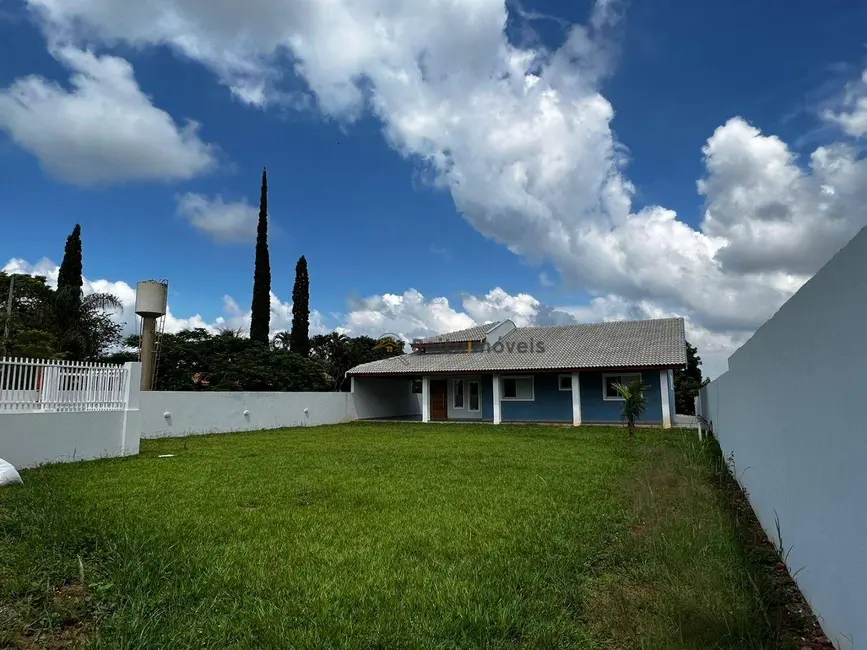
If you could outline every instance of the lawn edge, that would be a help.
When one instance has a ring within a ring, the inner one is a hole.
[[[771,627],[773,648],[796,648],[800,650],[834,650],[834,646],[823,631],[815,613],[790,573],[785,561],[785,550],[777,547],[763,528],[750,502],[748,493],[736,478],[732,461],[724,457],[721,446],[713,435],[708,435],[705,448],[713,466],[713,479],[719,499],[732,520],[738,541],[749,557],[758,597],[764,608]]]

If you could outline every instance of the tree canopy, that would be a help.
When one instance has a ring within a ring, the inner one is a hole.
[[[345,380],[345,373],[357,365],[404,354],[403,349],[399,347],[386,346],[380,345],[378,340],[365,336],[351,338],[336,332],[325,335],[317,335],[310,339],[311,348],[310,357],[323,365],[335,390],[349,391],[351,383]]]
[[[694,398],[699,394],[701,387],[709,380],[703,380],[701,368],[702,361],[697,352],[697,348],[687,341],[687,367],[683,370],[675,370],[674,375],[675,399],[676,413],[680,414],[691,415],[695,414]]]
[[[322,365],[288,351],[275,350],[230,331],[212,334],[202,328],[162,335],[154,390],[193,391],[227,390],[232,391],[319,391],[332,390]],[[138,347],[138,336],[126,339],[127,347]]]
[[[121,340],[122,325],[111,318],[111,311],[122,307],[117,298],[109,294],[93,294],[82,296],[74,279],[67,273],[67,288],[55,290],[48,286],[46,278],[15,274],[13,283],[11,275],[0,272],[0,302],[4,307],[0,312],[0,331],[8,331],[8,339],[0,343],[0,355],[35,358],[58,358],[81,361],[99,359]],[[13,296],[11,314],[7,319],[5,308],[11,287]],[[66,266],[74,269],[78,266],[74,263]],[[80,246],[77,253],[73,250],[73,256],[80,254]]]

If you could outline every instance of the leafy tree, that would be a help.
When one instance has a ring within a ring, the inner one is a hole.
[[[645,392],[649,387],[639,379],[625,385],[618,383],[613,384],[613,388],[624,399],[621,415],[622,419],[626,421],[630,438],[634,438],[635,434],[635,424],[645,410],[647,402]]]
[[[13,292],[12,312],[9,324],[9,339],[6,343],[6,355],[45,358],[65,358],[75,360],[92,360],[103,356],[105,352],[119,341],[122,325],[114,322],[106,311],[122,307],[117,298],[109,294],[92,294],[85,297],[76,294],[77,288],[74,282],[61,291],[56,291],[47,286],[46,278],[16,275]],[[11,276],[0,272],[0,304],[5,306],[8,296]],[[4,308],[1,319],[6,319]]]
[[[263,170],[255,257],[254,280],[251,312],[250,340],[257,342],[267,344],[269,340],[270,320],[270,304],[271,272],[267,238],[268,226],[267,191],[267,172]]]
[[[97,293],[83,296],[83,261],[81,231],[80,225],[76,224],[66,242],[63,259],[60,268],[53,303],[48,310],[55,323],[54,333],[63,356],[73,360],[93,360],[103,355],[107,349],[119,341],[123,326],[113,321],[107,312],[122,309],[122,304],[113,294]]]
[[[101,363],[114,364],[124,364],[128,362],[134,362],[139,360],[139,356],[137,352],[134,352],[123,350],[110,353],[103,356],[97,360]]]
[[[310,341],[311,357],[324,367],[332,388],[339,391],[342,385],[345,372],[351,368],[351,339],[344,334],[335,332],[325,335],[317,335]]]
[[[311,358],[321,363],[326,370],[335,390],[349,391],[352,383],[345,381],[345,373],[353,367],[365,363],[404,354],[402,346],[385,346],[378,340],[365,336],[351,338],[343,334],[333,332],[327,335],[316,335],[311,340]]]
[[[67,239],[65,246],[63,258],[60,266],[57,283],[57,293],[69,292],[73,296],[80,298],[83,290],[83,270],[81,228],[77,223]]]
[[[120,341],[123,326],[113,320],[108,312],[122,309],[122,304],[114,295],[106,293],[85,295],[78,303],[69,301],[66,297],[56,298],[55,311],[57,322],[63,326],[55,332],[62,354],[66,358],[80,361],[97,359],[104,355],[106,351]]]
[[[162,335],[160,357],[155,386],[156,390],[204,391],[223,390],[268,391],[324,391],[332,388],[320,364],[288,351],[271,349],[229,330],[213,335],[202,329]],[[137,346],[139,337],[130,337],[126,342],[127,347]]]
[[[695,415],[694,399],[699,393],[702,386],[707,382],[703,380],[701,368],[702,362],[697,353],[697,348],[687,341],[687,368],[682,370],[675,370],[674,375],[675,401],[676,413],[690,415]]]
[[[295,280],[293,290],[293,313],[290,344],[291,350],[302,356],[307,357],[310,351],[309,328],[309,277],[306,258],[302,255],[297,263]]]

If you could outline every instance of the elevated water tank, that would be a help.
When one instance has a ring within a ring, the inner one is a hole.
[[[158,330],[157,325],[158,319],[164,326],[167,306],[168,281],[159,282],[151,280],[137,283],[135,311],[141,318],[139,357],[141,364],[141,391],[150,391],[153,386],[158,365],[159,349],[159,339],[163,329]]]
[[[150,280],[137,283],[136,294],[135,313],[144,318],[159,318],[165,315],[167,310],[167,303],[168,283],[164,281],[160,282],[158,281]]]

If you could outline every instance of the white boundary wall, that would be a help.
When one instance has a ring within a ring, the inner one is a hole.
[[[804,286],[729,359],[729,371],[703,389],[700,402],[703,416],[711,423],[725,455],[732,454],[736,473],[768,535],[775,539],[775,517],[779,518],[784,548],[791,549],[787,562],[804,594],[813,607],[827,635],[842,649],[867,649],[867,427],[863,408],[867,387],[867,229],[863,230]]]
[[[53,391],[51,402],[47,405],[34,399],[21,400],[19,395],[7,405],[15,408],[5,409],[0,403],[0,457],[18,468],[27,468],[46,463],[75,461],[136,454],[139,450],[139,394],[140,363],[129,363],[120,369],[124,372],[123,394],[108,410],[102,395],[82,397],[77,390],[74,398],[66,399],[64,392]]]
[[[232,432],[340,423],[356,419],[354,396],[346,392],[184,392],[155,391],[141,393],[142,438],[154,438]]]

